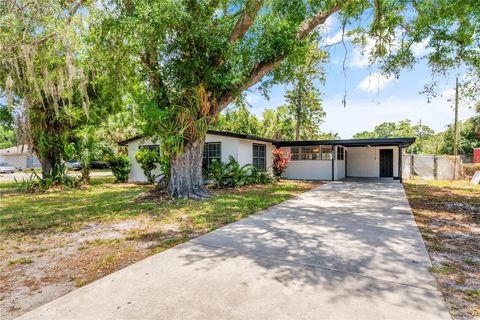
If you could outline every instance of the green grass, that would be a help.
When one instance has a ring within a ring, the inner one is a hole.
[[[34,262],[33,261],[31,258],[27,257],[24,257],[16,259],[12,260],[9,260],[8,263],[9,266],[16,265],[30,264]]]
[[[105,222],[136,218],[140,216],[148,216],[161,223],[178,222],[183,231],[192,231],[196,229],[211,230],[228,223],[232,222],[287,199],[303,191],[310,189],[313,185],[309,183],[289,181],[273,185],[259,186],[226,192],[216,195],[205,201],[183,200],[153,200],[149,198],[144,199],[139,195],[150,190],[151,186],[126,184],[112,184],[113,178],[93,178],[91,186],[83,190],[54,191],[36,194],[27,194],[15,193],[11,188],[11,183],[0,184],[4,192],[0,206],[0,235],[16,234],[21,235],[31,235],[46,232],[68,232],[77,231],[83,224],[95,222]]]

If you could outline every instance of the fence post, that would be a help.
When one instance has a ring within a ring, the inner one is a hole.
[[[410,156],[411,159],[410,164],[410,175],[411,177],[409,178],[413,179],[414,177],[414,157],[412,153]]]
[[[438,176],[438,158],[436,154],[435,154],[433,158],[433,172],[434,180],[437,180]]]

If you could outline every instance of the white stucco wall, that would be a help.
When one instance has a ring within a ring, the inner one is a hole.
[[[19,154],[21,155],[4,155],[0,156],[0,162],[5,162],[18,169],[23,169],[27,168],[27,155],[23,154]]]
[[[131,162],[131,169],[129,175],[129,182],[143,182],[147,181],[140,164],[136,161],[135,157],[135,153],[138,151],[140,146],[145,145],[150,145],[159,144],[158,142],[154,143],[149,139],[139,139],[128,143],[128,156]],[[156,175],[160,174],[160,169],[158,165],[157,168],[154,172]]]
[[[391,147],[349,147],[347,153],[348,151],[347,160],[347,177],[379,177],[380,175],[379,154],[381,149],[393,149],[393,176],[398,177],[398,146],[393,146]]]
[[[337,180],[344,179],[345,177],[345,161],[343,160],[337,160],[335,163],[335,179]]]
[[[321,180],[332,180],[332,160],[290,160],[288,164],[287,168],[284,173],[283,177],[289,179]],[[287,154],[291,154],[290,147],[285,147],[281,149],[283,149]]]
[[[228,162],[230,154],[238,161],[241,166],[252,163],[253,153],[253,143],[262,144],[266,145],[266,165],[268,170],[271,170],[272,162],[272,152],[275,148],[272,144],[268,142],[231,137],[219,135],[207,134],[205,142],[221,142],[221,154],[222,162]],[[159,144],[158,142],[154,143],[149,139],[140,139],[128,143],[128,156],[132,164],[131,170],[129,176],[129,182],[145,182],[146,178],[140,165],[136,160],[134,156],[141,145],[146,145]],[[160,174],[159,169],[157,173]]]

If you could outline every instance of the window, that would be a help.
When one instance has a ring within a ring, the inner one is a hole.
[[[160,154],[160,146],[158,145],[140,145],[139,148],[140,150],[145,149],[152,151],[155,151],[159,156]]]
[[[344,160],[344,148],[342,147],[337,147],[337,160]]]
[[[266,145],[260,144],[253,144],[253,154],[252,165],[259,170],[266,170]]]
[[[333,151],[332,146],[322,146],[321,149],[321,159],[324,160],[332,160],[333,156]]]
[[[213,142],[204,144],[203,159],[202,167],[203,169],[207,169],[210,164],[214,161],[221,161],[221,143],[219,142]]]
[[[298,147],[291,147],[291,160],[300,160],[300,148]]]
[[[320,153],[319,155],[320,149],[320,147],[318,146],[310,146],[308,147],[302,147],[301,150],[301,160],[319,160],[320,158]]]

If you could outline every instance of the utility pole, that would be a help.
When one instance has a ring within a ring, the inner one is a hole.
[[[456,179],[457,167],[458,145],[458,110],[459,92],[459,88],[458,77],[456,77],[455,98],[455,107],[454,138],[454,144],[453,148],[454,158],[454,168],[453,177],[454,181]]]

